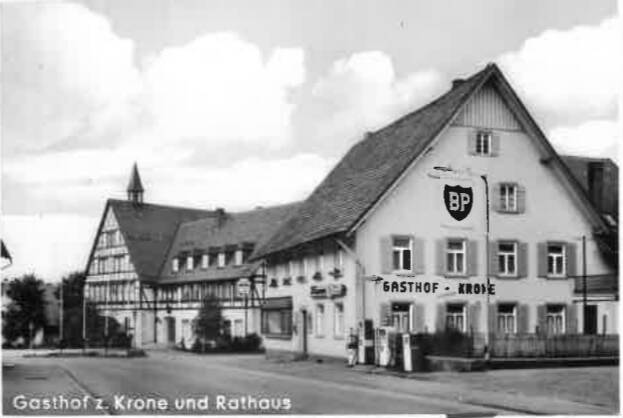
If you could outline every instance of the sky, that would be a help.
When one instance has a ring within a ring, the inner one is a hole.
[[[470,75],[491,61],[498,64],[559,153],[618,158],[617,142],[621,139],[621,127],[617,122],[617,94],[621,85],[623,40],[615,0],[474,0],[470,1],[354,0],[311,1],[297,0],[95,0],[66,2],[14,2],[2,4],[2,155],[2,237],[13,257],[13,265],[2,273],[8,277],[31,272],[50,282],[84,266],[107,198],[124,198],[132,164],[137,161],[149,202],[203,208],[222,207],[234,211],[304,199],[353,144],[370,132],[423,105],[449,88],[452,79]]]

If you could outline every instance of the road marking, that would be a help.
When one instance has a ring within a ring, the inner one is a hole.
[[[59,366],[67,375],[85,394],[89,396],[93,399],[98,398],[102,398],[102,403],[103,409],[98,409],[97,411],[102,413],[106,415],[116,415],[115,411],[111,407],[111,406],[104,398],[97,395],[92,391],[71,372],[70,370],[63,366]]]

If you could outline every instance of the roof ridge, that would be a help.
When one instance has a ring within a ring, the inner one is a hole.
[[[215,213],[215,210],[197,208],[178,206],[144,202],[139,204],[142,207],[148,206],[150,207],[166,209],[183,210],[212,213]],[[133,202],[122,199],[110,198],[106,200],[111,203],[118,203],[122,204],[135,205]]]

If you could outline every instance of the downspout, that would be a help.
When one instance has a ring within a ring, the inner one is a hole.
[[[353,258],[355,262],[357,267],[356,274],[356,280],[361,280],[362,286],[362,310],[361,317],[362,325],[365,321],[365,306],[366,308],[365,301],[365,268],[353,250],[341,240],[335,237],[335,242],[346,252]]]

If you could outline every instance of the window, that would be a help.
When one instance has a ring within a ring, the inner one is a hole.
[[[218,268],[222,268],[225,267],[225,253],[221,252],[219,252],[217,258],[217,264]]]
[[[236,266],[239,266],[243,264],[243,254],[242,250],[236,250],[235,253],[235,259],[234,261]]]
[[[517,212],[517,185],[513,184],[504,183],[500,185],[500,210],[508,212]]]
[[[207,254],[203,254],[201,258],[201,268],[203,269],[207,269],[209,265],[209,255]]]
[[[461,304],[448,304],[446,312],[446,327],[449,329],[453,329],[462,332],[466,332],[466,324],[465,305]]]
[[[391,325],[395,327],[397,332],[401,333],[410,332],[410,303],[392,303],[391,308]]]
[[[512,334],[516,332],[516,306],[513,304],[499,304],[498,307],[497,320],[498,328],[498,332],[504,334]]]
[[[324,334],[324,305],[319,303],[316,307],[316,327],[315,331],[317,336],[323,336]]]
[[[344,309],[342,303],[336,303],[334,306],[334,336],[339,337],[344,337]]]
[[[194,259],[192,256],[188,256],[186,260],[186,270],[188,271],[192,271],[194,268]]]
[[[565,310],[563,305],[548,305],[546,313],[546,332],[549,334],[563,334],[565,331]]]
[[[565,250],[564,245],[560,244],[548,244],[547,249],[547,272],[549,276],[565,276]]]
[[[289,261],[284,264],[284,277],[289,278],[291,277],[293,270],[293,262],[291,261]]]
[[[307,330],[308,334],[312,334],[313,332],[313,316],[311,312],[307,312],[306,316],[307,324]]]
[[[178,272],[179,270],[179,260],[176,256],[176,258],[173,258],[172,263],[172,271],[174,272]]]
[[[317,273],[322,272],[323,266],[323,255],[321,254],[317,254],[319,255],[314,256],[312,260],[312,264],[313,274]]]
[[[499,275],[504,276],[515,276],[517,273],[517,243],[498,243],[498,269]]]
[[[465,240],[448,240],[446,250],[446,272],[450,274],[466,274],[466,244]]]
[[[262,331],[264,334],[282,336],[291,336],[292,332],[292,309],[271,309],[271,310],[262,310]]]
[[[479,131],[476,135],[476,142],[475,147],[476,147],[475,151],[476,155],[482,155],[484,156],[491,155],[492,133],[485,131]]]
[[[412,240],[408,238],[393,237],[393,247],[392,256],[393,260],[392,265],[394,271],[410,271],[412,267]]]

